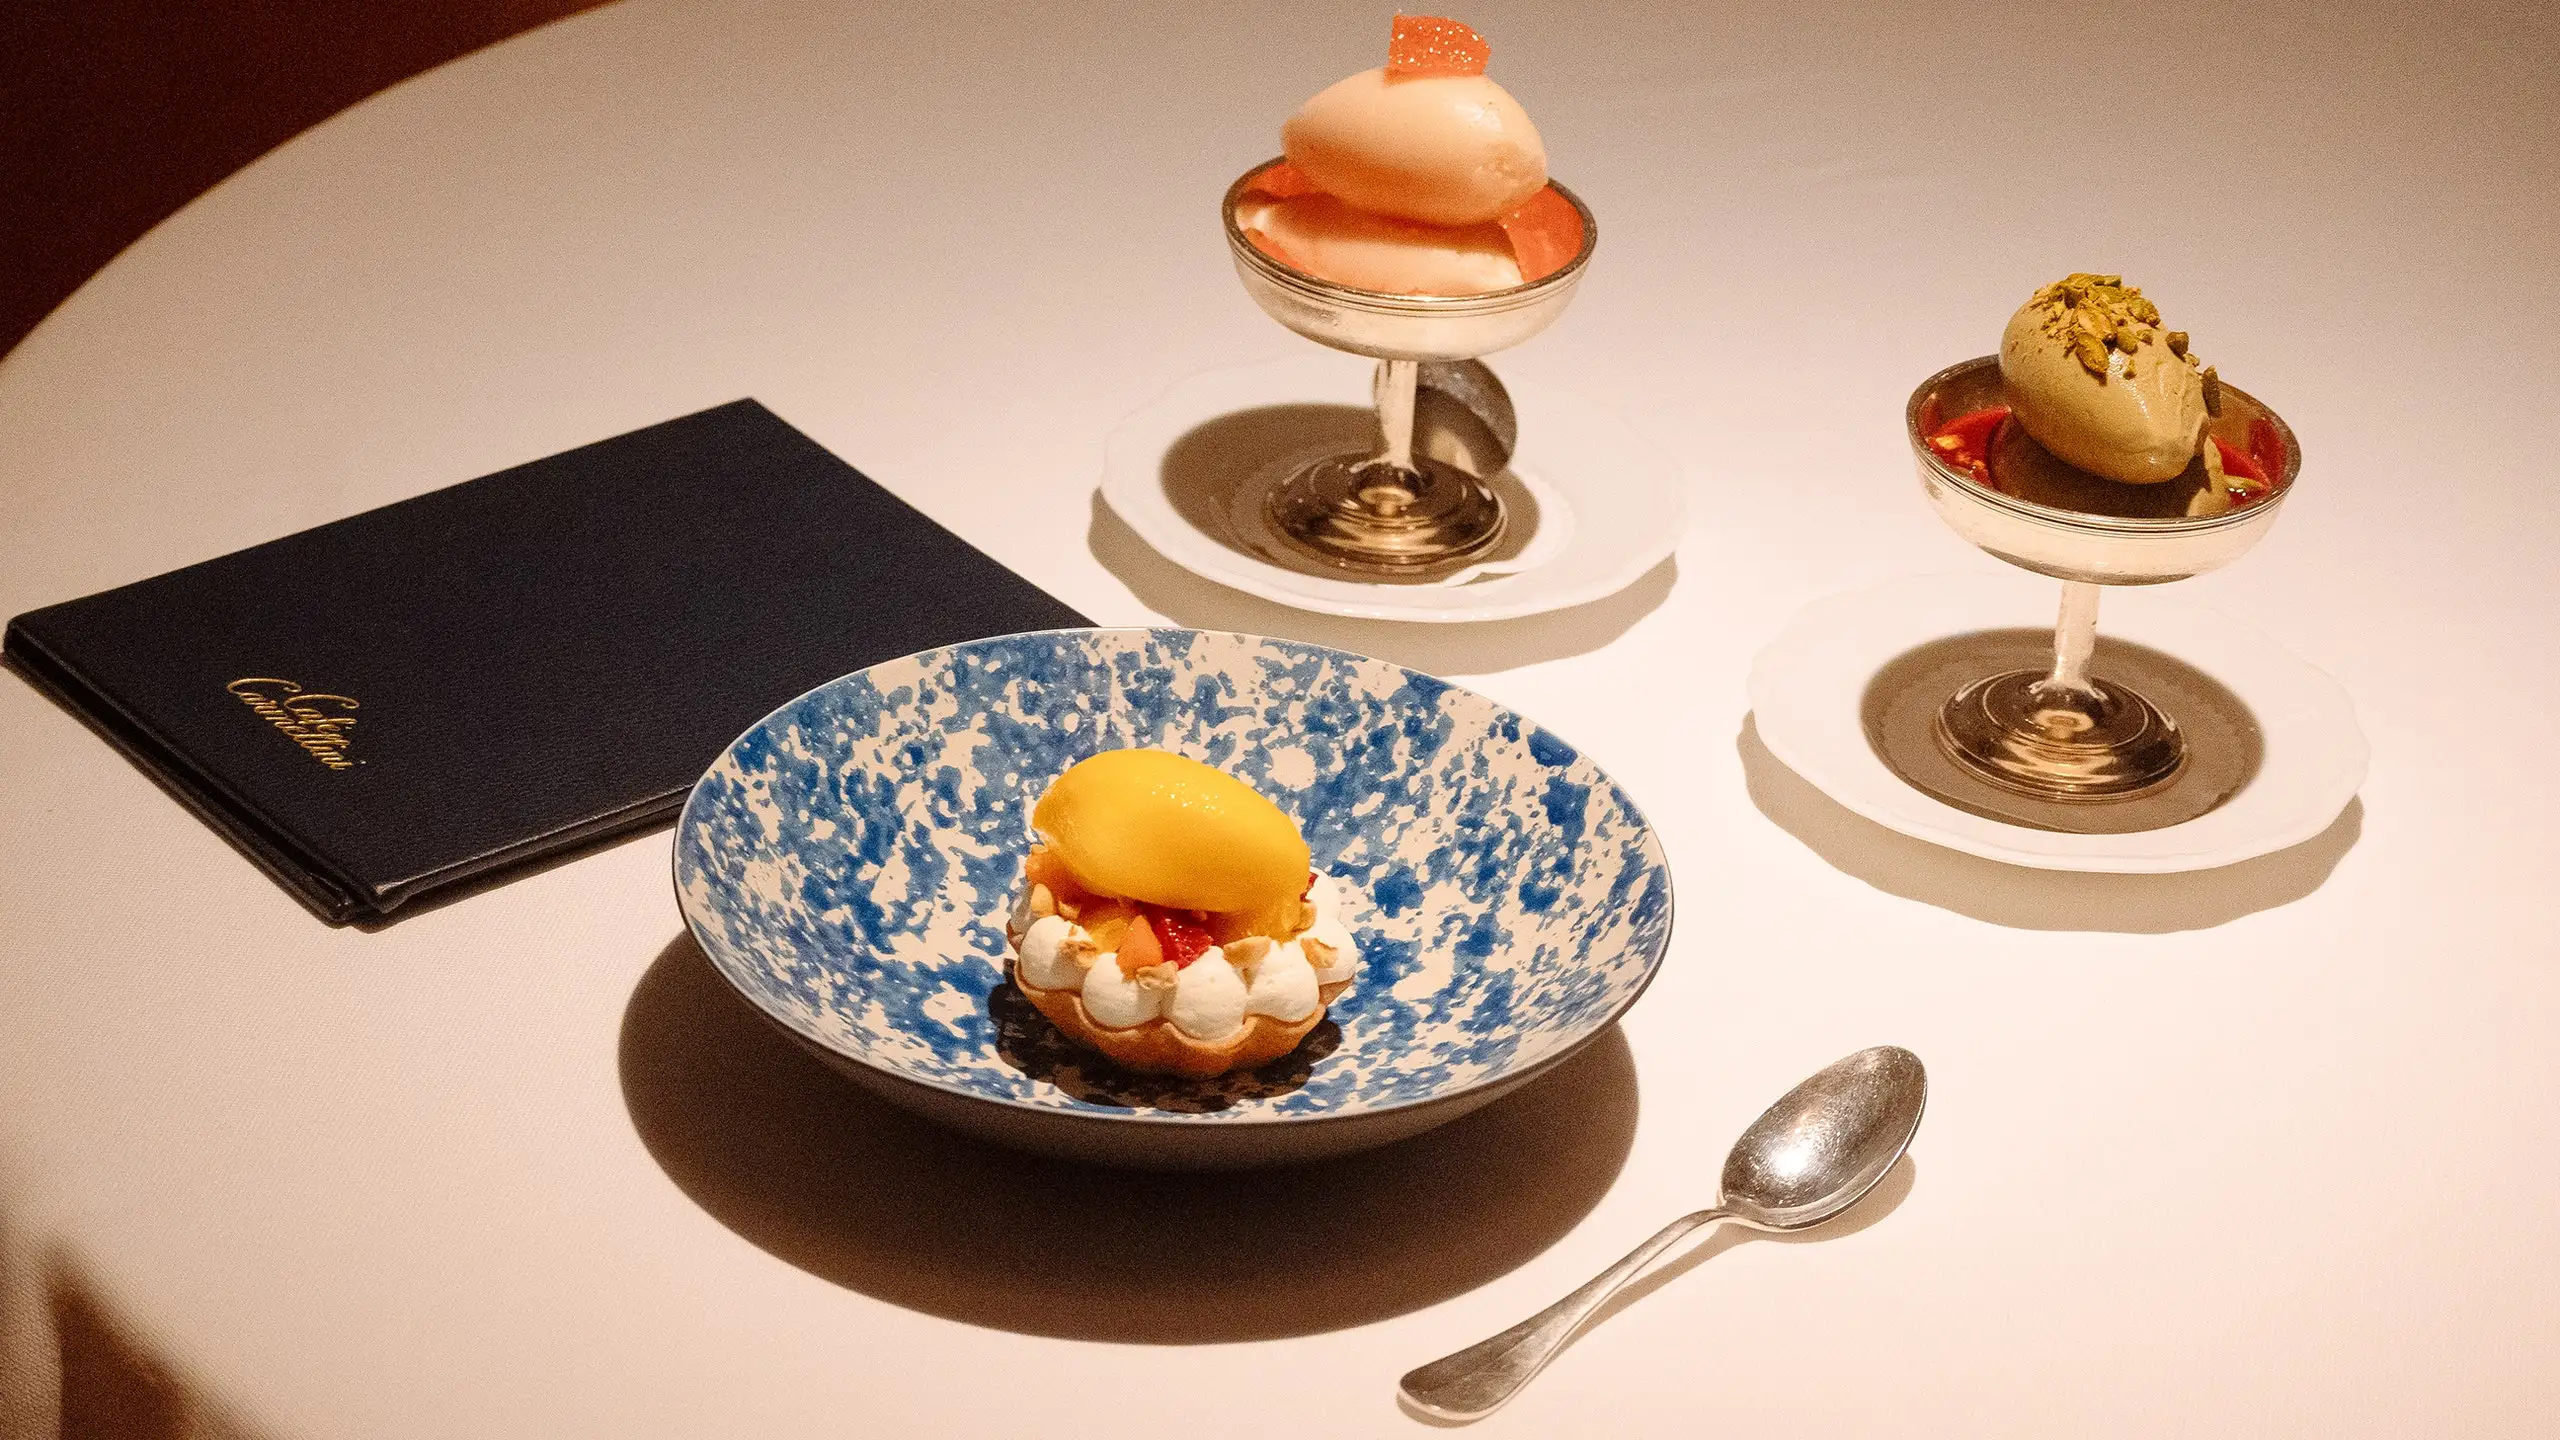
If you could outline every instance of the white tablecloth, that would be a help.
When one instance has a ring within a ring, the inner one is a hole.
[[[1461,677],[1574,739],[1648,807],[1678,868],[1680,929],[1658,982],[1614,1038],[1556,1081],[1431,1140],[1329,1173],[1214,1182],[1098,1178],[960,1146],[862,1099],[752,1026],[681,938],[659,832],[373,933],[325,929],[70,717],[18,682],[0,683],[0,1335],[20,1377],[0,1413],[44,1434],[50,1337],[121,1346],[176,1399],[260,1436],[1331,1435],[1408,1432],[1394,1377],[1543,1304],[1712,1191],[1724,1144],[1800,1073],[1879,1040],[1922,1053],[1935,1089],[1913,1162],[1851,1232],[1809,1243],[1723,1243],[1590,1333],[1484,1434],[2531,1436],[2560,1431],[2560,1090],[2552,923],[2560,501],[2552,470],[2560,27],[2549,6],[1806,4],[1749,8],[1478,3],[1467,12],[1604,233],[1575,309],[1499,366],[1516,389],[1571,387],[1683,457],[1695,514],[1676,569],[1589,610],[1482,628],[1397,628],[1283,611],[1170,571],[1094,505],[1103,434],[1175,380],[1300,346],[1246,302],[1217,239],[1214,201],[1304,94],[1379,57],[1385,6],[979,8],[629,1],[473,55],[358,106],[254,165],[154,230],[0,363],[0,614],[87,593],[745,394],[1089,614],[1262,630],[1345,645]],[[2219,874],[2149,879],[2031,874],[1933,851],[1852,818],[1769,761],[1745,735],[1747,661],[1808,600],[1907,573],[1995,567],[1939,526],[1917,493],[1897,425],[1918,377],[1985,350],[2028,289],[2071,269],[2123,270],[2305,438],[2302,487],[2260,551],[2185,590],[2251,620],[2346,682],[2375,750],[2361,804],[2311,845]],[[1041,1242],[1091,1212],[1122,1239]]]

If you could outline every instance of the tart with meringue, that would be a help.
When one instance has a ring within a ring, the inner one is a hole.
[[[1265,1065],[1295,1049],[1354,979],[1359,959],[1330,880],[1310,871],[1308,846],[1289,816],[1251,786],[1203,762],[1157,749],[1106,751],[1071,766],[1036,803],[1024,889],[1007,926],[1016,987],[1068,1038],[1132,1071],[1206,1078]]]

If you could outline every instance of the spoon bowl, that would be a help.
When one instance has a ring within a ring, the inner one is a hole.
[[[1497,375],[1479,359],[1424,363],[1417,367],[1413,451],[1418,455],[1450,464],[1487,481],[1505,469],[1518,443],[1518,421],[1514,403]]]
[[[1775,1232],[1809,1227],[1833,1217],[1865,1195],[1901,1156],[1915,1133],[1925,1105],[1926,1075],[1917,1057],[1901,1047],[1886,1046],[1860,1051],[1828,1066],[1789,1091],[1750,1126],[1729,1153],[1722,1171],[1720,1207],[1739,1223]]]
[[[1613,1295],[1683,1237],[1708,1224],[1728,1220],[1765,1231],[1799,1231],[1839,1215],[1874,1188],[1908,1148],[1926,1105],[1926,1072],[1916,1056],[1901,1047],[1880,1045],[1842,1058],[1797,1085],[1761,1115],[1736,1142],[1723,1166],[1719,1203],[1674,1221],[1593,1280],[1511,1329],[1409,1372],[1399,1382],[1404,1399],[1426,1414],[1445,1421],[1472,1421],[1496,1409],[1534,1376]]]

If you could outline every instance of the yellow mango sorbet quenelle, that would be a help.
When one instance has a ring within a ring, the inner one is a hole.
[[[1309,847],[1285,812],[1246,783],[1199,761],[1161,750],[1133,749],[1098,753],[1068,769],[1035,806],[1033,822],[1071,874],[1090,892],[1173,908],[1224,913],[1261,911],[1302,894],[1309,876]]]

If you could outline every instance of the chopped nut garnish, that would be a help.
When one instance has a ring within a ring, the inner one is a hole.
[[[1091,939],[1072,936],[1061,942],[1059,949],[1060,957],[1072,962],[1082,969],[1090,969],[1104,952]]]
[[[2079,364],[2102,382],[2110,376],[2109,349],[2129,356],[2121,372],[2129,379],[2137,372],[2129,359],[2138,346],[2155,338],[2149,327],[2159,324],[2158,308],[2134,287],[2123,284],[2120,276],[2076,273],[2038,290],[2030,302],[2049,311],[2045,332],[2066,344]],[[2169,343],[2174,352],[2184,356],[2185,332],[2170,332]]]
[[[1240,938],[1221,947],[1224,956],[1232,964],[1241,967],[1257,964],[1268,954],[1274,943],[1268,936],[1253,935]]]
[[[2202,371],[2204,405],[2209,415],[2218,417],[2221,409],[2221,386],[2215,368],[2207,365]]]
[[[1155,991],[1171,991],[1175,986],[1178,972],[1177,968],[1171,961],[1162,961],[1142,968],[1132,979],[1140,988]]]
[[[2169,331],[2165,341],[2173,354],[2181,358],[2186,358],[2190,341],[2187,331]]]
[[[1299,942],[1311,965],[1318,969],[1329,968],[1335,964],[1337,958],[1335,949],[1325,942],[1311,937],[1301,936]]]
[[[1058,911],[1056,899],[1045,885],[1035,883],[1028,898],[1029,911],[1035,916],[1044,917],[1055,915]]]

